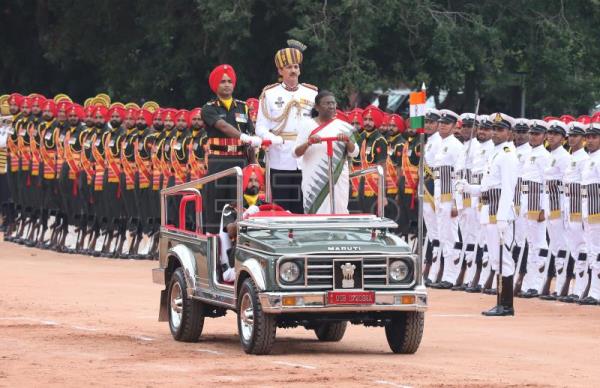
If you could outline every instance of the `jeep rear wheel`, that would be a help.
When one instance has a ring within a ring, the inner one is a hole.
[[[269,314],[264,313],[260,304],[257,289],[252,279],[246,279],[242,285],[238,298],[238,330],[241,343],[245,352],[249,354],[261,355],[270,353],[273,344],[276,336],[276,326],[275,317]]]
[[[174,272],[170,282],[168,296],[169,306],[168,310],[170,331],[174,339],[178,341],[189,342],[196,342],[201,335],[204,323],[203,306],[201,302],[188,298],[187,291],[187,283],[181,266]]]
[[[406,312],[404,313],[398,313],[385,327],[386,338],[391,349],[394,353],[407,354],[412,354],[416,352],[420,344],[422,338],[424,327],[424,312]]]
[[[340,341],[343,337],[347,327],[347,322],[346,321],[342,322],[326,323],[320,325],[314,329],[316,335],[319,341],[326,342],[336,342]]]

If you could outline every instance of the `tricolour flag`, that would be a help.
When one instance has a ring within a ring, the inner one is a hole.
[[[425,107],[425,103],[426,99],[425,91],[418,91],[410,94],[409,102],[410,104],[410,116],[411,128],[416,129],[420,129],[424,128]]]

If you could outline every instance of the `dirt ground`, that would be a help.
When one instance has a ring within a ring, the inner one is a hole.
[[[53,386],[203,386],[259,386],[264,387],[327,386],[416,387],[439,386],[483,387],[498,386],[600,386],[600,306],[585,307],[538,300],[516,300],[517,317],[485,319],[479,312],[493,305],[495,297],[436,290],[430,292],[430,309],[426,315],[425,335],[416,355],[394,355],[389,350],[383,329],[351,326],[340,343],[319,343],[312,332],[301,329],[279,329],[277,342],[270,356],[249,356],[243,352],[238,340],[235,314],[229,313],[224,318],[207,319],[200,342],[192,344],[175,342],[169,333],[168,324],[157,322],[160,287],[151,282],[151,270],[157,262],[108,259],[60,254],[28,248],[0,241],[0,387]]]

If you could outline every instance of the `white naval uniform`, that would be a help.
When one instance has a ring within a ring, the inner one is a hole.
[[[575,259],[574,272],[575,281],[572,292],[569,295],[573,294],[581,297],[587,286],[589,280],[586,243],[584,237],[584,231],[582,218],[581,199],[581,191],[582,173],[585,162],[590,157],[583,147],[570,156],[570,161],[564,175],[563,182],[565,186],[566,234],[566,238],[570,255]]]
[[[316,89],[300,83],[296,91],[289,91],[281,83],[268,86],[264,89],[260,99],[255,131],[257,135],[264,139],[269,139],[272,135],[283,136],[284,143],[272,145],[267,152],[270,167],[279,170],[295,170],[299,167],[297,159],[293,156],[295,141],[299,129],[305,126],[305,120],[311,120],[311,110],[314,105],[315,98],[318,92]],[[281,117],[289,110],[286,120]],[[275,121],[280,117],[282,121]]]
[[[457,209],[459,213],[459,223],[463,244],[464,259],[466,263],[465,282],[470,284],[476,272],[477,266],[475,262],[477,241],[480,233],[480,227],[478,211],[478,197],[465,193],[455,193]],[[475,184],[472,177],[472,172],[474,168],[474,158],[480,151],[480,143],[474,136],[472,139],[463,143],[463,148],[458,160],[456,168],[458,174],[470,184]]]
[[[434,158],[435,171],[434,192],[435,207],[440,245],[440,249],[444,258],[444,268],[441,280],[455,284],[461,268],[461,249],[458,228],[458,217],[452,217],[451,212],[454,205],[453,191],[454,183],[454,168],[463,150],[462,144],[453,134],[441,140],[438,151]]]
[[[527,206],[526,234],[529,247],[527,261],[527,272],[523,280],[522,289],[525,292],[533,288],[538,294],[542,290],[545,272],[548,270],[548,246],[546,238],[546,221],[538,222],[539,211],[543,211],[543,205],[545,202],[545,193],[543,189],[545,168],[550,165],[550,153],[546,150],[543,144],[536,147],[533,147],[529,156],[523,167],[523,174],[522,179],[524,185],[528,183],[527,192],[523,192],[522,206]],[[535,187],[539,188],[539,198],[531,194]]]
[[[555,261],[556,276],[555,289],[559,296],[567,278],[567,267],[568,263],[566,234],[563,215],[564,205],[563,192],[563,179],[570,160],[570,154],[562,145],[550,152],[550,163],[545,170],[544,175],[546,190],[545,212],[547,221],[547,228],[549,239],[549,250]]]
[[[303,213],[303,204],[301,186],[301,173],[299,169],[298,160],[293,156],[296,137],[300,128],[312,125],[311,110],[314,105],[315,98],[318,92],[315,86],[304,84],[299,84],[296,90],[287,90],[283,83],[270,85],[264,88],[260,98],[255,130],[257,135],[264,139],[270,140],[274,143],[268,149],[265,156],[268,161],[272,196],[271,200],[294,212]]]
[[[491,139],[484,142],[480,143],[479,152],[475,155],[474,164],[472,175],[474,184],[481,184],[481,181],[492,156],[495,147],[493,142]],[[482,252],[482,258],[481,256],[482,266],[478,285],[483,288],[489,276],[492,267],[489,264],[489,257],[485,231],[484,228],[480,228],[477,240],[477,244],[480,248]],[[475,193],[471,196],[478,198],[479,194]],[[478,219],[480,218],[479,209],[478,210]],[[492,282],[496,281],[495,276]]]
[[[516,216],[515,221],[513,257],[517,262],[517,271],[520,271],[520,266],[526,247],[526,236],[527,204],[523,202],[523,195],[521,191],[523,172],[525,163],[529,158],[531,151],[531,145],[527,142],[516,147],[515,150],[518,161],[518,178],[515,195],[515,202],[518,200],[518,205],[515,203],[515,212]]]
[[[440,256],[438,228],[435,210],[435,206],[429,202],[424,201],[423,206],[423,217],[426,229],[427,229],[427,240],[433,245],[432,258],[432,262],[428,278],[435,282],[440,266]],[[437,132],[429,136],[425,145],[425,155],[424,153],[426,167],[432,171],[435,167],[435,157],[440,147],[441,141],[441,137],[438,132]],[[423,261],[426,259],[423,256]]]
[[[600,149],[591,154],[584,164],[582,172],[583,218],[584,222],[585,238],[587,245],[587,254],[589,266],[591,270],[591,279],[589,295],[595,299],[600,301],[600,198]]]
[[[508,141],[495,146],[491,159],[488,164],[480,186],[470,186],[471,193],[482,195],[482,205],[480,215],[480,221],[485,231],[491,270],[499,271],[500,255],[500,242],[502,237],[504,243],[502,247],[502,277],[513,276],[515,271],[515,263],[507,246],[511,245],[513,238],[513,229],[511,225],[515,218],[514,207],[514,196],[518,175],[518,160],[513,146]],[[501,221],[509,224],[503,236],[501,236],[497,224]]]

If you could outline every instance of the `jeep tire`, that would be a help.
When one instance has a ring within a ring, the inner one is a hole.
[[[347,320],[342,322],[338,322],[328,323],[321,324],[314,329],[316,335],[319,341],[326,342],[336,342],[340,341],[343,337],[347,327]]]
[[[238,313],[237,318],[240,341],[245,352],[249,354],[262,355],[269,354],[275,340],[276,334],[276,321],[274,316],[263,312],[258,296],[258,291],[252,279],[248,278],[242,284],[238,298]]]
[[[424,327],[424,312],[402,312],[404,313],[399,313],[392,318],[390,322],[385,325],[386,338],[391,349],[394,353],[407,354],[412,354],[416,352],[420,344],[422,338]]]
[[[182,267],[176,269],[171,278],[168,291],[168,314],[170,331],[174,339],[178,341],[189,342],[196,342],[202,333],[204,322],[203,307],[202,302],[188,298],[187,291],[187,284]]]

